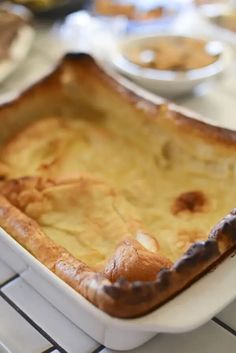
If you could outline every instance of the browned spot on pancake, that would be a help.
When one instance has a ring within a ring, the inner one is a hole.
[[[186,211],[192,213],[203,212],[207,203],[207,199],[203,192],[199,191],[192,191],[184,193],[183,193],[178,196],[175,200],[172,206],[171,210],[173,215],[178,215],[178,214]]]

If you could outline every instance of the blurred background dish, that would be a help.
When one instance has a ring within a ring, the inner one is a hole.
[[[233,32],[236,34],[236,8],[228,12],[218,16],[215,20],[215,23],[219,26],[223,27],[223,28]]]
[[[229,3],[229,0],[195,0],[195,3],[197,6],[212,5],[220,4],[225,3]]]
[[[147,1],[135,0],[95,0],[92,12],[95,16],[99,16],[108,21],[114,21],[114,19],[119,17],[127,20],[127,31],[132,32],[152,30],[153,28],[158,26],[163,28],[175,19],[178,15],[186,6],[186,0],[185,3],[185,7],[183,1],[179,0],[166,1],[164,0],[151,0]]]
[[[231,53],[230,49],[218,41],[209,40],[185,36],[163,35],[162,34],[151,36],[133,36],[125,38],[118,43],[117,49],[112,55],[111,60],[114,66],[118,71],[142,86],[154,92],[167,97],[174,97],[189,93],[197,86],[202,83],[213,79],[220,75],[227,67],[231,61]]]
[[[0,82],[4,80],[9,75],[12,73],[27,55],[31,47],[34,35],[34,31],[30,23],[30,16],[29,12],[24,9],[18,7],[14,8],[10,8],[9,6],[2,5],[4,6],[0,6]]]
[[[226,2],[222,2],[211,6],[202,6],[199,8],[200,12],[204,19],[208,22],[209,28],[209,33],[214,36],[215,36],[221,40],[228,42],[236,48],[236,1],[230,1]]]
[[[124,75],[158,94],[172,97],[178,95],[188,94],[201,83],[218,76],[226,68],[230,55],[230,50],[224,48],[224,53],[217,55],[210,55],[204,49],[206,45],[200,40],[194,42],[189,38],[183,40],[178,36],[172,42],[172,48],[166,40],[169,34],[179,33],[186,37],[190,33],[200,38],[222,39],[215,29],[209,16],[201,15],[202,23],[208,23],[213,30],[205,33],[201,33],[201,27],[205,29],[205,26],[191,26],[193,14],[200,18],[199,13],[203,14],[202,9],[210,3],[212,10],[220,6],[229,7],[229,2],[215,0],[211,1],[174,0],[170,2],[163,0],[152,0],[148,1],[136,0],[40,0],[11,0],[18,3],[24,3],[27,7],[32,9],[35,15],[34,22],[36,29],[36,36],[33,48],[33,57],[36,57],[36,50],[39,54],[39,39],[42,33],[51,33],[57,26],[57,33],[53,51],[62,44],[63,49],[59,50],[59,54],[55,56],[55,64],[61,54],[67,51],[84,51],[94,55],[101,65],[117,70]],[[130,42],[129,57],[120,57],[116,54],[116,62],[113,55],[116,51],[117,43],[124,43],[130,34],[139,34],[139,38],[144,37],[150,44],[150,37],[156,37],[155,33],[160,34],[163,38],[159,48],[152,48],[148,47],[141,50],[134,49]],[[45,54],[49,57],[50,67],[54,61],[51,45]],[[64,22],[53,19],[61,12],[61,16],[66,16]],[[145,78],[139,72],[148,72],[148,82],[144,82]],[[221,34],[225,31],[235,33],[217,25]],[[124,65],[125,60],[129,62],[129,68],[132,72],[128,72]],[[134,77],[138,71],[142,78]],[[82,6],[84,11],[76,11]],[[66,17],[67,12],[74,12]],[[74,9],[67,6],[73,4]],[[163,52],[164,48],[167,52]]]
[[[109,0],[95,0],[95,10],[98,15],[107,16],[124,16],[131,20],[142,21],[153,20],[158,19],[168,14],[168,9],[161,4],[154,3],[150,6],[140,7],[140,4],[137,5],[138,1],[135,2],[131,0],[127,2],[123,1]]]
[[[89,4],[87,0],[11,0],[12,3],[23,5],[30,9],[34,15],[38,18],[43,19],[53,19],[61,17],[65,17],[67,15],[71,13],[80,10],[85,4]]]

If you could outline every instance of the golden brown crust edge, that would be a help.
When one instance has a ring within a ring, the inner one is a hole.
[[[85,75],[92,78],[96,77],[110,87],[112,91],[124,98],[126,102],[128,102],[138,110],[143,110],[146,114],[155,119],[157,115],[161,116],[165,115],[164,123],[174,126],[182,134],[188,135],[190,130],[192,135],[193,134],[204,139],[226,146],[231,146],[236,147],[236,132],[232,130],[211,124],[210,119],[207,123],[198,119],[198,114],[195,114],[189,110],[174,104],[160,97],[156,97],[156,104],[150,100],[145,98],[134,91],[129,89],[118,82],[97,65],[94,59],[90,55],[82,53],[69,53],[64,57],[60,67],[73,65],[76,72],[79,67],[81,67]]]
[[[40,229],[37,223],[33,221],[12,205],[2,196],[0,196],[0,225],[37,258],[58,276],[95,305],[112,316],[127,318],[141,316],[151,311],[179,293],[221,260],[236,247],[236,209],[218,224],[209,235],[209,239],[205,242],[194,244],[181,259],[168,270],[163,270],[158,273],[156,281],[146,282],[130,282],[121,279],[115,283],[111,283],[102,275],[93,271],[62,248],[54,244]],[[1,108],[1,117],[7,120],[8,112],[20,107],[31,97],[35,96],[44,89],[56,85],[61,87],[62,83],[59,79],[64,67],[68,66],[81,65],[85,71],[97,77],[110,86],[112,90],[122,96],[138,109],[145,109],[151,117],[155,117],[160,110],[169,111],[167,118],[174,125],[186,131],[194,129],[195,133],[224,146],[236,146],[236,133],[229,130],[215,127],[186,117],[175,109],[173,105],[163,104],[158,106],[142,98],[118,84],[103,72],[88,55],[68,55],[62,64],[53,75],[48,77],[27,92],[18,100]],[[10,118],[7,125],[13,125]]]
[[[179,133],[189,136],[189,131],[202,138],[225,147],[228,146],[236,147],[236,132],[229,129],[212,125],[208,122],[206,123],[197,119],[197,115],[186,109],[169,102],[159,97],[156,97],[157,102],[155,103],[143,97],[134,91],[127,88],[110,76],[97,65],[95,61],[90,55],[82,53],[69,53],[63,58],[54,71],[38,82],[32,85],[15,99],[0,105],[0,120],[4,120],[0,137],[5,139],[9,137],[9,131],[4,130],[11,130],[10,133],[16,131],[30,121],[38,119],[44,114],[44,110],[50,110],[51,115],[56,114],[61,115],[60,104],[53,107],[42,104],[42,101],[38,102],[38,97],[42,96],[44,97],[50,95],[51,102],[55,101],[55,93],[60,96],[61,104],[66,103],[70,103],[70,100],[63,90],[63,86],[67,84],[70,79],[70,74],[72,73],[76,81],[76,71],[80,69],[79,79],[86,83],[95,78],[103,85],[107,85],[113,93],[123,98],[138,110],[144,111],[151,118],[155,119],[158,115],[165,116],[165,124],[169,124],[177,129]],[[30,99],[31,103],[31,108],[28,115],[30,120],[21,114]],[[20,119],[15,118],[11,113],[17,109]],[[84,75],[87,79],[83,81]],[[94,95],[90,94],[89,99]]]
[[[156,281],[144,282],[132,282],[122,279],[112,283],[101,274],[92,271],[89,267],[73,257],[64,249],[54,244],[41,230],[37,223],[28,217],[15,207],[8,202],[6,198],[0,195],[0,223],[3,229],[13,236],[16,241],[21,244],[28,250],[38,259],[59,277],[96,306],[110,315],[122,318],[128,318],[137,317],[148,313],[176,295],[189,286],[198,278],[202,276],[209,268],[213,266],[236,248],[236,209],[222,220],[211,232],[207,241],[192,245],[180,260],[167,270],[162,270],[158,273]]]

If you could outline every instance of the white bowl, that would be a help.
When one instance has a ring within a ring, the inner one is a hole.
[[[132,46],[138,46],[142,44],[146,44],[156,38],[161,37],[174,37],[174,35],[164,35],[156,34],[158,35],[136,36],[127,37],[118,42],[116,50],[113,51],[111,59],[113,65],[118,71],[137,83],[142,86],[160,95],[168,97],[183,95],[191,92],[195,87],[220,75],[230,64],[232,57],[231,49],[221,42],[215,41],[222,49],[218,58],[214,63],[198,69],[183,71],[173,71],[161,70],[146,68],[136,65],[126,59],[124,55],[125,51]]]

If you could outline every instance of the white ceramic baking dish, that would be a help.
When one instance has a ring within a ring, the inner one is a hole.
[[[109,348],[119,350],[126,350],[136,348],[147,341],[158,333],[177,333],[190,331],[204,324],[236,298],[236,257],[234,253],[222,263],[182,293],[172,300],[158,309],[149,314],[137,319],[119,319],[111,317],[98,309],[51,272],[22,247],[2,229],[0,229],[0,257],[15,271],[26,281],[52,304],[81,329],[100,343]]]
[[[177,333],[190,331],[204,324],[236,298],[236,273],[235,268],[236,262],[236,258],[232,255],[183,292],[163,306],[149,314],[137,319],[120,319],[112,317],[101,311],[65,283],[49,270],[20,245],[9,235],[4,230],[0,228],[0,258],[6,262],[9,266],[51,303],[67,317],[85,332],[97,341],[107,347],[118,350],[126,350],[136,348],[147,341],[158,333],[162,332]],[[119,76],[113,73],[112,75],[123,85],[157,104],[163,103],[163,99],[155,96],[139,88],[134,84]],[[196,119],[200,119],[200,117],[182,108],[169,104],[173,109]]]

